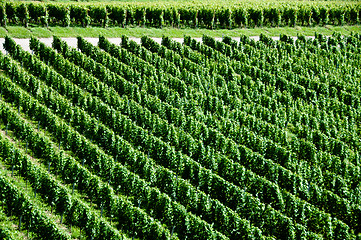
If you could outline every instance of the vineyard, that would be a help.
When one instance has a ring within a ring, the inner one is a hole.
[[[77,49],[69,47],[62,39],[54,36],[51,48],[36,38],[30,40],[30,52],[23,50],[10,36],[5,39],[6,54],[0,53],[0,126],[0,239],[274,239],[361,239],[361,49],[361,35],[342,36],[338,34],[328,37],[315,33],[315,39],[300,36],[296,39],[283,35],[276,41],[262,34],[259,42],[242,35],[239,42],[225,36],[221,42],[204,35],[201,43],[185,35],[183,44],[164,36],[160,44],[148,37],[143,37],[139,45],[124,35],[119,46],[100,36],[97,47],[78,36]]]
[[[128,3],[120,1],[115,3],[51,3],[30,1],[26,2],[12,2],[0,3],[0,25],[4,27],[8,25],[25,26],[47,26],[79,26],[83,27],[94,26],[110,27],[114,26],[127,27],[177,27],[220,29],[232,29],[242,27],[252,28],[256,27],[309,26],[340,25],[349,24],[347,25],[361,24],[361,1],[297,1],[293,0],[287,1],[282,0],[254,1],[238,1],[224,4],[217,1],[206,0],[204,1],[179,3],[175,2],[168,3],[156,2],[146,2]]]

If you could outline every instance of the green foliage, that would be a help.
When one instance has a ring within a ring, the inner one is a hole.
[[[31,219],[32,224],[28,227],[33,231],[37,233],[39,237],[46,238],[50,237],[53,239],[69,239],[69,235],[59,230],[53,221],[50,220],[44,213],[31,203],[30,198],[20,191],[7,179],[3,176],[0,176],[0,193],[3,196],[2,200],[3,204],[5,204],[7,209],[11,210],[14,215],[18,217],[22,216],[27,219]],[[1,150],[1,154],[4,155],[11,149],[12,150],[10,143],[3,140],[0,142]],[[26,225],[29,225],[29,222],[25,222]]]
[[[6,5],[2,4],[0,6],[0,18],[1,26],[6,27],[7,21]]]
[[[88,25],[105,27],[112,26],[140,26],[157,27],[161,28],[167,26],[179,27],[183,26],[195,28],[226,29],[241,27],[284,26],[292,26],[301,25],[305,26],[322,25],[331,23],[335,25],[351,24],[355,24],[359,23],[359,15],[361,7],[358,2],[346,2],[338,3],[334,2],[314,3],[302,2],[281,3],[283,2],[271,3],[239,3],[232,5],[211,5],[207,4],[201,5],[195,4],[172,3],[170,6],[166,5],[151,3],[133,3],[103,4],[51,3],[23,3],[9,2],[2,6],[5,10],[9,24],[22,24],[27,26],[28,22],[39,24],[39,19],[46,17],[50,25],[55,26],[80,26],[87,27]],[[47,21],[43,20],[42,25]]]
[[[315,33],[314,38],[281,36],[278,42],[262,33],[258,41],[241,35],[238,42],[227,36],[220,41],[204,34],[201,42],[186,36],[182,44],[163,36],[161,44],[146,36],[142,36],[140,45],[124,35],[119,46],[100,36],[97,48],[79,36],[77,49],[73,49],[58,37],[54,37],[52,48],[35,38],[30,39],[32,54],[21,49],[11,38],[7,37],[4,46],[8,55],[0,54],[0,68],[4,75],[0,79],[1,89],[0,116],[3,124],[11,133],[0,142],[2,162],[12,165],[16,171],[29,181],[46,203],[54,206],[56,214],[64,214],[66,223],[82,228],[88,237],[118,238],[120,229],[129,235],[146,239],[238,239],[355,239],[360,230],[361,181],[359,152],[361,148],[359,127],[360,92],[359,49],[361,38],[358,34],[325,36]],[[162,27],[179,17],[179,23],[210,28],[239,26],[246,23],[253,26],[284,24],[324,24],[332,19],[336,12],[311,4],[297,7],[268,10],[260,5],[256,8],[245,8],[239,18],[233,15],[238,9],[225,7],[172,9],[168,12],[163,6],[118,8],[119,18],[114,20],[111,8],[100,5],[69,8],[69,17],[79,25],[108,23]],[[43,166],[34,168],[22,146],[1,147],[11,142],[7,137],[26,142],[33,158],[43,159],[41,164],[52,164],[47,172]],[[67,185],[75,186],[78,192],[71,195]],[[29,15],[35,15],[36,7],[28,5]],[[81,199],[85,195],[92,203],[83,204]],[[89,16],[89,22],[82,22],[82,16]]]
[[[32,23],[39,24],[39,23],[43,25],[44,27],[48,27],[48,12],[47,7],[41,4],[30,3],[28,6],[29,15],[29,19]]]

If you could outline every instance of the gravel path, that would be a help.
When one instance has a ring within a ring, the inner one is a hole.
[[[29,44],[29,39],[24,39],[12,38],[14,39],[16,43],[20,44],[24,50],[30,51]],[[76,48],[77,46],[77,39],[75,38],[60,38],[65,41],[66,41],[69,46]],[[53,38],[39,38],[39,40],[49,46],[51,46]],[[121,38],[108,38],[109,41],[118,45],[121,43]],[[83,38],[85,39],[96,46],[98,43],[98,38]],[[3,49],[4,38],[0,38],[0,51],[5,52],[4,47]],[[139,44],[141,43],[141,39],[139,38],[131,38],[129,39],[133,40]],[[174,40],[182,43],[183,42],[183,38],[173,38]],[[160,38],[153,38],[154,40],[160,44],[162,39]],[[201,38],[194,38],[198,41],[200,41],[203,39]],[[222,38],[215,38],[218,40],[222,40]],[[235,40],[239,40],[239,38],[234,38]]]
[[[21,45],[24,50],[30,51],[29,44],[29,39],[22,39],[14,38],[15,42]],[[77,46],[77,39],[75,38],[61,38],[65,41],[66,41],[69,46],[76,48]],[[52,38],[39,38],[42,43],[43,41],[46,45],[51,46],[52,40]],[[109,41],[118,45],[120,44],[121,40],[121,38],[108,38]],[[97,45],[98,41],[98,38],[83,38],[95,45]],[[4,38],[0,38],[0,51],[5,52],[3,48]],[[140,44],[141,39],[139,38],[133,38],[131,37],[130,39],[135,41]],[[181,43],[183,42],[183,38],[173,38],[173,40],[174,40]],[[151,38],[153,39],[160,44],[162,39],[160,38]],[[257,42],[259,39],[258,35],[253,37],[249,37],[256,40]],[[234,40],[239,41],[239,37],[232,37]],[[193,38],[198,41],[202,41],[202,38]],[[279,40],[279,37],[272,37],[272,39],[277,40]],[[223,39],[221,38],[215,38],[216,40],[220,41]],[[308,38],[314,38],[313,36],[309,36]],[[292,37],[295,39],[298,37]]]

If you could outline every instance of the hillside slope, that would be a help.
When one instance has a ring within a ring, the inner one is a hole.
[[[219,41],[205,35],[201,43],[189,37],[184,38],[183,44],[164,36],[161,45],[148,37],[143,37],[139,44],[124,36],[121,45],[116,45],[101,36],[97,47],[79,36],[77,49],[72,48],[55,36],[51,48],[34,37],[30,41],[31,53],[22,49],[13,39],[7,37],[4,44],[7,54],[0,53],[1,85],[0,117],[2,130],[0,134],[0,214],[18,224],[19,236],[29,231],[32,236],[66,239],[85,237],[89,239],[120,239],[136,237],[140,239],[361,239],[361,179],[360,168],[361,132],[360,35],[342,36],[335,33],[331,38],[316,34],[315,39],[281,37],[278,42],[261,34],[259,42],[242,35],[239,42],[227,37]]]

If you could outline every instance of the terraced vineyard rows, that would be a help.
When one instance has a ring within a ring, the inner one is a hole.
[[[99,37],[99,46],[94,46],[79,36],[77,49],[70,48],[61,38],[54,37],[52,48],[35,38],[30,39],[31,53],[25,51],[8,36],[5,40],[6,55],[0,54],[1,84],[0,118],[2,129],[0,133],[0,222],[7,222],[0,229],[0,237],[15,239],[50,236],[54,239],[125,239],[134,237],[140,239],[361,239],[361,179],[360,168],[361,132],[360,35],[356,34],[344,37],[336,34],[330,37],[316,34],[314,41],[300,36],[297,40],[282,35],[279,42],[262,35],[258,42],[241,35],[240,43],[226,37],[220,42],[204,35],[202,43],[185,36],[183,45],[163,36],[162,45],[147,37],[143,37],[140,45],[124,36],[120,46],[111,43],[103,37]]]

